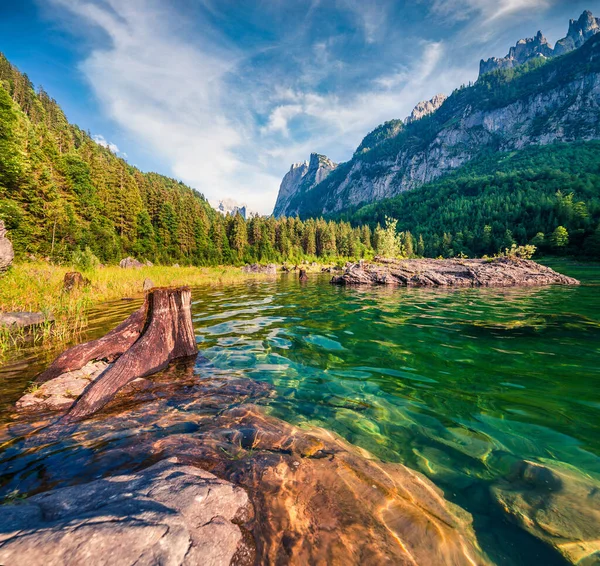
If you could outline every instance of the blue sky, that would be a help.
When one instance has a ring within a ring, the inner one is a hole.
[[[577,18],[585,8],[600,15],[600,0],[418,0],[408,1],[374,0],[1,0],[0,5],[0,51],[59,102],[69,118],[143,170],[151,170],[179,178],[204,193],[212,201],[227,197],[249,204],[250,210],[271,213],[280,181],[293,162],[305,161],[313,150],[338,161],[348,160],[364,135],[383,121],[407,116],[416,103],[476,79],[480,57],[503,56],[519,38],[533,36],[540,28],[552,43],[566,34],[569,18]]]

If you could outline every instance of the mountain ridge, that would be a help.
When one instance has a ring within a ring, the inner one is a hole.
[[[391,197],[431,181],[467,163],[481,152],[518,150],[533,144],[545,145],[558,141],[564,142],[598,139],[600,135],[598,112],[600,105],[600,90],[599,35],[594,33],[583,45],[559,57],[533,57],[519,65],[483,74],[474,85],[457,89],[431,111],[410,122],[390,121],[385,124],[396,123],[394,128],[380,126],[367,135],[350,161],[338,165],[333,173],[321,183],[311,186],[310,196],[287,183],[285,205],[276,209],[276,215],[298,215],[305,217],[339,212],[347,208]],[[569,27],[571,35],[583,38],[586,33],[576,31],[594,28],[598,20],[587,11],[577,20],[572,20]],[[539,34],[536,41],[541,44],[543,36]],[[371,137],[375,143],[365,144]]]

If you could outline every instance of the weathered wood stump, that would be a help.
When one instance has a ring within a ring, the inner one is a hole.
[[[153,374],[164,368],[174,359],[196,355],[197,351],[191,313],[191,291],[186,287],[174,289],[168,288],[157,288],[147,293],[143,306],[120,325],[102,338],[71,348],[59,356],[48,369],[38,377],[37,382],[46,381],[66,372],[82,368],[91,360],[104,360],[114,363],[86,388],[61,422],[73,422],[83,419],[104,407],[123,386],[135,379]]]
[[[79,272],[69,272],[65,274],[63,282],[63,290],[66,292],[70,292],[75,289],[79,289],[91,284],[90,283],[90,280],[86,278]]]

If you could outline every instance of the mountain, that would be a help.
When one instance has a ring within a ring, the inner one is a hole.
[[[457,89],[439,105],[432,103],[431,108],[438,107],[429,114],[427,104],[419,104],[413,118],[403,125],[396,122],[394,127],[381,126],[364,139],[371,140],[347,162],[339,164],[321,183],[314,185],[307,191],[292,183],[285,186],[285,198],[279,200],[274,214],[298,214],[303,217],[331,214],[397,195],[438,179],[484,154],[520,150],[527,146],[600,139],[600,35],[596,35],[597,20],[586,11],[580,19],[570,24],[568,37],[560,44],[581,46],[561,56],[546,57],[536,56],[517,66],[509,67],[482,74],[474,85]],[[542,54],[547,47],[539,33],[537,38],[523,44]],[[515,48],[512,59],[521,58],[521,51]]]
[[[563,55],[582,46],[587,40],[600,31],[600,19],[593,16],[591,12],[585,10],[578,20],[570,20],[567,36],[556,43],[554,49],[550,46],[540,30],[534,38],[520,39],[515,46],[510,48],[509,53],[503,58],[492,58],[480,61],[480,76],[486,73],[501,69],[513,68],[538,57],[547,58]]]
[[[428,101],[419,102],[412,111],[410,115],[405,120],[406,124],[417,121],[430,114],[434,113],[439,108],[440,108],[447,98],[447,96],[443,94],[438,94]]]
[[[248,215],[247,204],[241,204],[233,199],[227,198],[219,201],[215,204],[213,206],[216,210],[225,216],[228,215],[235,216],[236,214],[240,214],[246,220]]]
[[[325,180],[328,176],[338,165],[325,156],[316,153],[312,153],[308,162],[298,163],[292,165],[289,172],[285,175],[280,186],[278,197],[273,212],[274,216],[279,217],[285,215],[293,215],[297,212],[290,204],[290,200],[300,195],[305,195],[315,186]]]

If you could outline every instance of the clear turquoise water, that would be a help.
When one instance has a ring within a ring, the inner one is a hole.
[[[300,426],[324,426],[386,461],[401,462],[422,472],[444,490],[445,496],[472,512],[479,541],[497,564],[564,564],[560,556],[504,518],[491,503],[488,486],[507,473],[514,461],[549,459],[570,464],[600,480],[600,265],[559,262],[552,266],[583,281],[583,286],[495,290],[490,289],[445,291],[418,289],[349,288],[331,286],[326,276],[316,276],[303,285],[291,275],[278,279],[219,288],[197,289],[194,293],[194,323],[202,355],[195,370],[200,374],[234,373],[274,385],[277,394],[266,402],[269,413]],[[0,458],[0,476],[11,477],[10,488],[40,466],[43,455],[22,466],[16,477],[12,461],[20,456],[14,448]],[[25,382],[28,371],[16,370],[13,363],[0,372],[10,399]],[[36,369],[44,361],[33,354],[25,366]],[[115,309],[134,309],[115,304]],[[76,465],[83,466],[80,453]],[[104,442],[96,450],[107,449]]]

